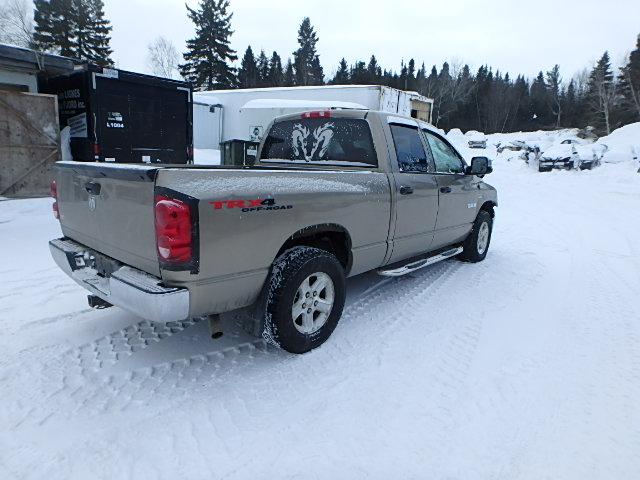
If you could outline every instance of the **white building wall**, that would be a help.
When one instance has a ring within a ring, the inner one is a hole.
[[[0,84],[4,84],[22,86],[26,87],[28,92],[34,93],[38,93],[37,80],[36,75],[28,73],[18,72],[11,70],[0,69]]]

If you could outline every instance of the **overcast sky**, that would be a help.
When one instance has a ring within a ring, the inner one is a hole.
[[[517,0],[449,1],[369,0],[231,0],[233,34],[231,43],[240,58],[249,43],[257,54],[262,48],[269,54],[275,49],[286,60],[297,46],[297,30],[303,16],[309,16],[319,37],[318,48],[325,75],[333,75],[342,56],[351,64],[357,59],[368,60],[373,52],[383,67],[398,69],[402,59],[415,58],[418,65],[424,61],[428,69],[434,64],[441,65],[443,61],[457,59],[469,63],[473,69],[488,64],[503,71],[531,76],[558,63],[565,78],[592,64],[605,50],[609,50],[614,63],[619,64],[627,53],[634,48],[640,29],[640,0],[538,0],[523,2]],[[113,56],[119,68],[147,72],[147,45],[159,35],[169,38],[180,52],[184,51],[186,39],[191,37],[194,31],[182,0],[105,0],[106,12],[113,25],[112,40]],[[198,0],[186,0],[192,7]]]

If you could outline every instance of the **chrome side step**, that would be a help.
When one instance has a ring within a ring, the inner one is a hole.
[[[446,251],[434,256],[409,263],[399,268],[387,270],[378,270],[377,273],[383,276],[395,277],[404,275],[436,263],[443,260],[456,256],[463,251],[463,247],[458,247]]]

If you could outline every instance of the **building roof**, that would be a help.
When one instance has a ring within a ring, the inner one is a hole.
[[[45,53],[41,53],[34,50],[2,44],[0,44],[0,69],[10,70],[28,73],[44,73],[48,75],[57,75],[70,73],[74,71],[75,62],[73,59],[56,55]]]

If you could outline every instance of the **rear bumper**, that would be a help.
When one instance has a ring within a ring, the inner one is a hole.
[[[96,269],[90,267],[92,252],[86,247],[69,239],[64,238],[50,241],[49,246],[53,259],[62,270],[77,283],[93,294],[114,305],[120,307],[145,319],[156,322],[164,322],[184,320],[189,317],[189,291],[184,288],[163,287],[160,279],[134,268],[124,265],[120,266],[107,277],[99,275]]]

